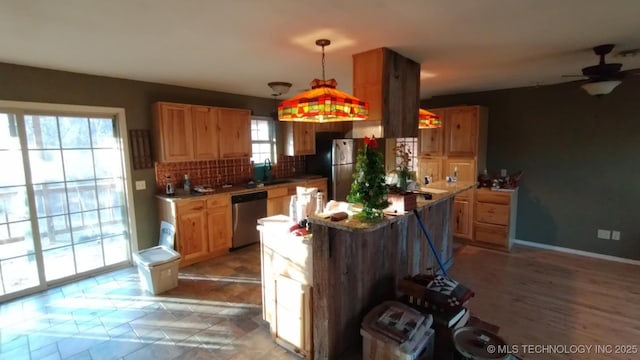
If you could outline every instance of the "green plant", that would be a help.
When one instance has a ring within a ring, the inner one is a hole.
[[[356,164],[356,170],[353,176],[353,180],[350,192],[347,197],[348,202],[363,204],[363,208],[361,217],[365,220],[373,220],[383,218],[382,210],[389,206],[389,202],[387,201],[388,189],[385,183],[384,159],[383,154],[375,150],[379,147],[374,135],[371,138],[365,137],[364,142],[365,144],[363,148],[358,149]]]
[[[396,170],[393,171],[396,173],[398,179],[397,184],[398,189],[403,193],[407,191],[408,181],[416,179],[415,171],[411,171],[409,165],[411,157],[411,151],[407,147],[405,143],[401,143],[403,144],[398,145],[392,149],[396,152],[396,156],[400,158],[400,162]]]

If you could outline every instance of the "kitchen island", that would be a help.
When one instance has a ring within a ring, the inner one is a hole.
[[[390,216],[372,223],[363,222],[353,218],[335,222],[315,216],[310,217],[313,238],[311,242],[313,267],[312,296],[312,325],[314,359],[337,359],[350,350],[359,349],[361,343],[360,324],[367,312],[380,303],[397,297],[397,282],[405,276],[424,272],[429,268],[437,269],[438,265],[418,222],[412,211],[402,215]],[[425,200],[422,195],[418,195],[417,212],[425,225],[439,255],[446,267],[452,266],[453,216],[453,206],[454,196],[476,185],[470,182],[459,182],[455,183],[437,182],[421,189],[432,193],[432,200]]]

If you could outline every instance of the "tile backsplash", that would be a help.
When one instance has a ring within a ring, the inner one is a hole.
[[[155,167],[156,189],[158,193],[163,193],[167,182],[166,177],[170,176],[172,181],[177,188],[182,188],[185,174],[189,175],[192,186],[203,185],[208,185],[219,186],[223,184],[242,184],[247,182],[253,178],[253,170],[251,166],[249,158],[242,158],[238,159],[229,159],[200,161],[155,163]],[[278,155],[277,163],[273,165],[272,172],[272,176],[277,178],[282,177],[287,177],[304,174],[305,168],[305,156],[290,156]]]

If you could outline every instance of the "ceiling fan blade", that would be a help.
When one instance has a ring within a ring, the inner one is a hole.
[[[578,77],[585,78],[588,76],[582,75],[560,75],[563,77]]]
[[[630,69],[622,71],[620,72],[624,74],[624,76],[635,75],[640,75],[640,68],[633,68],[635,69]]]

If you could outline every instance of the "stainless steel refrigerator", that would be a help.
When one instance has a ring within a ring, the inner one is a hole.
[[[341,139],[341,133],[328,133],[316,133],[316,154],[307,156],[306,161],[306,173],[311,174],[322,175],[328,179],[328,190],[329,194],[326,194],[327,200],[334,200],[345,201],[350,189],[353,174],[355,167],[355,151],[353,139]]]
[[[365,144],[362,139],[344,139],[340,133],[333,133],[325,132],[316,134],[316,154],[307,156],[306,161],[306,173],[320,175],[328,178],[328,188],[329,194],[325,195],[331,200],[344,201],[351,190],[355,168],[357,149]],[[383,139],[379,139],[380,146],[384,148]]]

